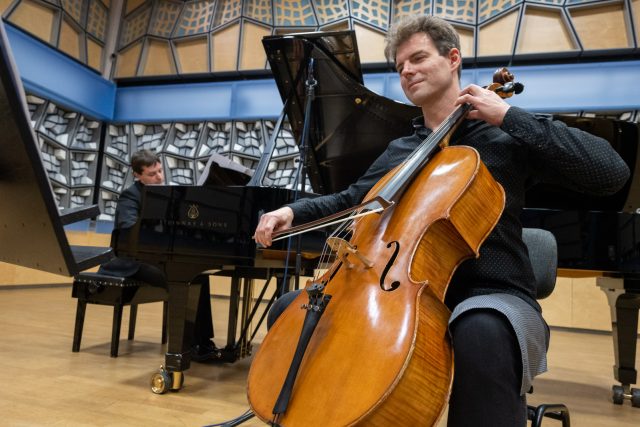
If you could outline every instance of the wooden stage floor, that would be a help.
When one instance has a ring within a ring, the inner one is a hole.
[[[0,395],[1,425],[9,426],[202,426],[227,421],[244,413],[248,408],[245,392],[245,381],[251,358],[227,365],[195,364],[186,373],[184,388],[180,392],[155,395],[149,389],[149,378],[164,360],[164,350],[160,342],[161,318],[161,303],[147,304],[139,307],[135,341],[126,341],[128,308],[125,312],[119,358],[109,358],[112,307],[88,305],[80,353],[71,353],[76,300],[71,298],[71,287],[13,288],[0,286],[0,360],[2,364]],[[563,402],[570,407],[573,427],[598,427],[602,426],[633,427],[640,425],[640,408],[632,408],[628,400],[621,406],[611,404],[613,349],[611,335],[559,330],[553,330],[549,359],[549,372],[537,378],[534,385],[535,393],[529,399],[531,404]],[[226,337],[227,300],[213,298],[215,332],[224,339],[216,340],[220,347]],[[255,418],[242,426],[265,426]],[[561,425],[558,421],[545,419],[544,426]]]

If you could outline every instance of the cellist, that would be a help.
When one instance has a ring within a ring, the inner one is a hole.
[[[273,232],[290,228],[293,222],[302,223],[323,217],[358,204],[377,181],[406,157],[458,106],[467,103],[473,107],[451,139],[450,145],[467,145],[475,148],[493,176],[506,191],[506,207],[498,223],[481,248],[480,257],[463,262],[457,270],[449,286],[445,304],[452,310],[449,326],[454,352],[455,373],[449,405],[448,426],[469,426],[514,427],[526,425],[526,393],[534,376],[546,371],[546,353],[549,342],[549,330],[536,300],[532,268],[522,237],[522,227],[519,219],[524,203],[525,188],[532,182],[540,181],[558,184],[576,191],[596,195],[609,195],[620,189],[629,178],[629,169],[607,141],[543,116],[534,115],[509,104],[492,91],[473,85],[460,89],[461,58],[459,38],[454,28],[444,20],[431,16],[412,16],[397,22],[388,32],[385,51],[387,58],[395,63],[403,91],[409,100],[422,109],[422,116],[413,120],[414,134],[390,142],[386,150],[358,181],[342,192],[312,199],[304,199],[263,215],[255,232],[255,240],[265,246],[271,245]],[[280,298],[269,314],[269,322],[273,323],[277,317],[295,297],[298,291],[293,291]]]

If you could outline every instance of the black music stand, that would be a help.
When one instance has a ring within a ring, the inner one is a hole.
[[[111,248],[70,246],[62,226],[96,216],[100,213],[97,206],[77,208],[58,212],[49,181],[41,159],[35,134],[29,122],[29,114],[23,87],[9,45],[3,23],[0,19],[0,76],[2,83],[0,87],[0,201],[0,261],[67,276],[71,276],[108,260],[111,256]]]

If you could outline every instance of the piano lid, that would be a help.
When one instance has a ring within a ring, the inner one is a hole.
[[[52,189],[43,165],[35,133],[29,122],[30,116],[23,87],[4,28],[4,24],[0,19],[0,130],[0,197],[2,201],[0,208],[0,261],[62,275],[71,276],[109,259],[111,255],[111,248],[70,246],[63,226],[99,214],[98,208],[81,208],[58,212]]]
[[[353,31],[291,34],[282,36],[271,36],[263,38],[263,44],[282,99],[291,99],[286,112],[296,140],[300,143],[304,123],[306,94],[305,81],[307,77],[308,58],[314,58],[313,76],[317,82],[310,118],[308,160],[308,176],[315,192],[323,194],[341,191],[357,180],[383,151],[391,140],[412,133],[410,120],[422,113],[418,108],[394,101],[374,93],[364,86],[355,35]]]

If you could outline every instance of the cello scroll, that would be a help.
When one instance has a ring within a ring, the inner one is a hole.
[[[508,98],[516,94],[520,94],[524,89],[524,84],[515,81],[515,76],[505,67],[495,70],[493,77],[493,83],[486,88],[496,93],[502,98]]]

